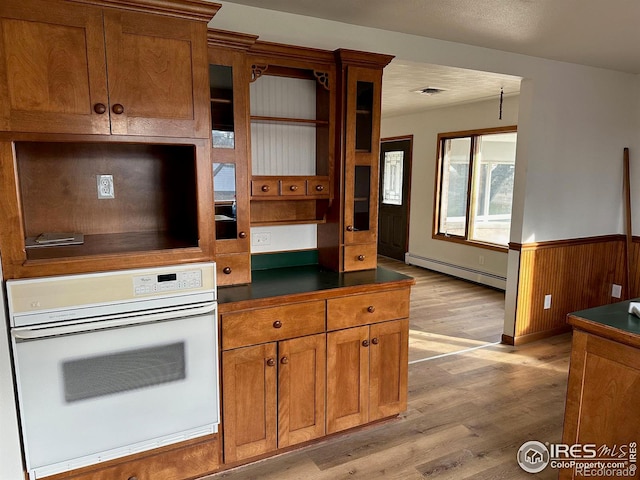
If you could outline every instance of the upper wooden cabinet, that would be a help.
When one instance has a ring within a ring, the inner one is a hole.
[[[382,72],[393,56],[339,49],[335,53],[338,70],[339,107],[338,122],[338,135],[336,145],[336,173],[333,190],[343,193],[340,201],[332,204],[325,224],[318,227],[318,242],[321,264],[335,270],[348,271],[376,268],[378,217],[378,191]]]
[[[217,278],[219,286],[251,282],[250,257],[249,163],[249,71],[246,67],[246,51],[256,40],[257,36],[210,29],[208,33],[209,94],[212,136],[211,161],[213,176],[216,243]]]
[[[153,0],[142,3],[120,0],[100,0],[95,2],[28,0],[5,0],[0,7],[0,130],[20,132],[136,135],[174,137],[209,138],[209,124],[206,58],[206,23],[221,6],[212,3],[175,1],[168,7],[165,2]]]
[[[330,180],[333,176],[337,93],[335,76],[336,68],[332,53],[327,51],[257,41],[249,50],[247,58],[251,74],[250,93],[251,171],[252,225],[324,222],[325,213],[333,196]]]

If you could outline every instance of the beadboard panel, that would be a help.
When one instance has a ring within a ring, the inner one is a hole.
[[[267,121],[253,119],[251,125],[252,175],[316,175],[316,129],[314,123],[302,123]],[[250,110],[251,116],[278,118],[316,120],[316,81],[312,80],[263,75],[250,85]]]
[[[553,334],[569,328],[565,318],[567,314],[574,311],[614,302],[621,300],[610,296],[613,283],[623,286],[623,297],[626,291],[625,280],[625,244],[622,236],[608,236],[584,239],[566,240],[558,242],[546,242],[521,246],[519,280],[514,343],[522,343],[527,336],[536,340],[546,333]],[[551,305],[549,309],[544,308],[545,295],[551,295]],[[636,258],[640,251],[640,244],[634,243]]]

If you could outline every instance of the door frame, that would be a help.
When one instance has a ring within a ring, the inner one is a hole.
[[[405,255],[408,251],[410,227],[410,217],[411,195],[412,173],[413,143],[414,134],[411,134],[381,138],[380,141],[380,147],[379,151],[382,152],[382,144],[386,142],[405,141],[409,141],[409,153],[408,158],[404,159],[405,163],[408,168],[408,184],[402,187],[407,189],[407,198],[406,207],[407,211],[406,234],[405,247],[404,245]],[[379,211],[382,201],[382,189],[379,188],[378,209]],[[379,185],[383,180],[383,172],[380,167],[379,178]],[[381,153],[378,159],[379,165],[381,162]]]

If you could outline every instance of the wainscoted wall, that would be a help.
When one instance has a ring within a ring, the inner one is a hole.
[[[524,343],[570,330],[566,322],[566,315],[574,311],[619,301],[627,296],[627,286],[625,280],[625,237],[621,235],[604,236],[527,244],[510,244],[508,248],[520,251],[520,260],[514,335],[503,335],[503,341],[510,344]],[[640,269],[635,268],[640,258],[640,243],[634,240],[631,251],[631,284],[636,286],[630,297],[635,297],[640,286]],[[622,286],[622,298],[618,299],[611,296],[614,283]],[[551,295],[551,305],[549,309],[544,308],[545,295]]]

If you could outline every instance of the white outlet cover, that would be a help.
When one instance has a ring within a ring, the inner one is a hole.
[[[544,300],[544,309],[550,309],[551,307],[551,305],[552,295],[548,294],[549,295],[545,295]]]
[[[105,174],[96,175],[97,181],[97,185],[98,199],[111,199],[115,198],[114,186],[113,179],[112,175]]]
[[[613,284],[612,287],[612,291],[611,296],[615,298],[621,298],[622,294],[622,287],[621,285]]]

